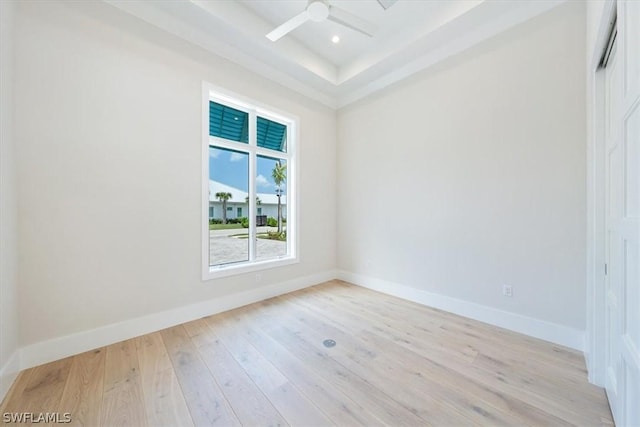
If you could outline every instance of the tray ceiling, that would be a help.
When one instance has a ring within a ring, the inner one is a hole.
[[[260,70],[263,75],[333,108],[339,108],[417,72],[560,4],[564,0],[456,0],[399,0],[386,10],[375,0],[333,0],[329,3],[370,22],[376,28],[372,38],[331,21],[306,22],[276,42],[267,39],[266,34],[282,23],[305,10],[307,0],[184,0],[174,1],[104,0],[113,6],[241,65]],[[332,43],[332,36],[340,37],[339,43]]]

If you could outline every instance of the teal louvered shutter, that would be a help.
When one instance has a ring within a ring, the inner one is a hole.
[[[248,143],[248,113],[220,104],[210,101],[209,122],[209,135],[225,139],[244,143]]]
[[[260,147],[282,152],[286,152],[287,148],[286,146],[287,130],[287,126],[258,116],[257,121],[257,145]]]

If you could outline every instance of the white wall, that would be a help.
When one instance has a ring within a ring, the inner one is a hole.
[[[387,291],[403,287],[460,300],[501,316],[505,312],[527,317],[550,329],[560,326],[576,333],[572,346],[579,347],[585,324],[585,6],[579,2],[569,2],[363,101],[338,112],[338,188],[339,268],[345,272],[344,277],[358,277],[364,284],[385,282]],[[502,297],[502,284],[513,285],[513,298]],[[414,205],[410,208],[396,208],[409,199]]]
[[[14,2],[0,1],[0,119],[0,402],[17,374],[18,364],[17,350],[18,346],[17,278],[17,220],[16,216],[17,208],[13,122],[13,54]]]
[[[21,241],[20,280],[21,345],[29,345],[131,319],[274,284],[334,271],[336,264],[335,190],[336,186],[336,116],[335,112],[242,68],[163,33],[100,2],[23,2],[18,9],[16,41],[16,136],[18,143],[19,232]],[[300,117],[300,264],[265,271],[257,284],[253,274],[201,282],[201,148],[201,87],[203,79]]]
[[[586,41],[587,61],[591,61],[591,54],[599,41],[597,40],[599,27],[606,8],[606,5],[612,2],[609,0],[591,0],[586,3]]]

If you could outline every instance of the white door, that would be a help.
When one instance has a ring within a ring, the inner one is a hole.
[[[615,42],[605,70],[606,104],[605,120],[606,160],[605,166],[606,174],[606,253],[607,271],[605,284],[606,288],[606,374],[605,385],[615,421],[619,425],[640,427],[640,250],[640,88],[640,2],[624,2],[618,2],[618,15],[620,43]]]

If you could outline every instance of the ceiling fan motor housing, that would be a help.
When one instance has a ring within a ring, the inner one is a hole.
[[[306,10],[308,15],[309,19],[316,22],[321,22],[327,19],[329,15],[329,5],[325,1],[321,0],[314,0],[316,1],[311,1],[308,5]]]
[[[265,36],[274,42],[294,30],[308,21],[321,22],[328,20],[361,33],[372,38],[375,31],[375,26],[367,21],[354,14],[347,11],[331,5],[328,0],[308,0],[306,8],[297,15],[277,27]],[[388,1],[397,1],[395,0],[385,0]]]

